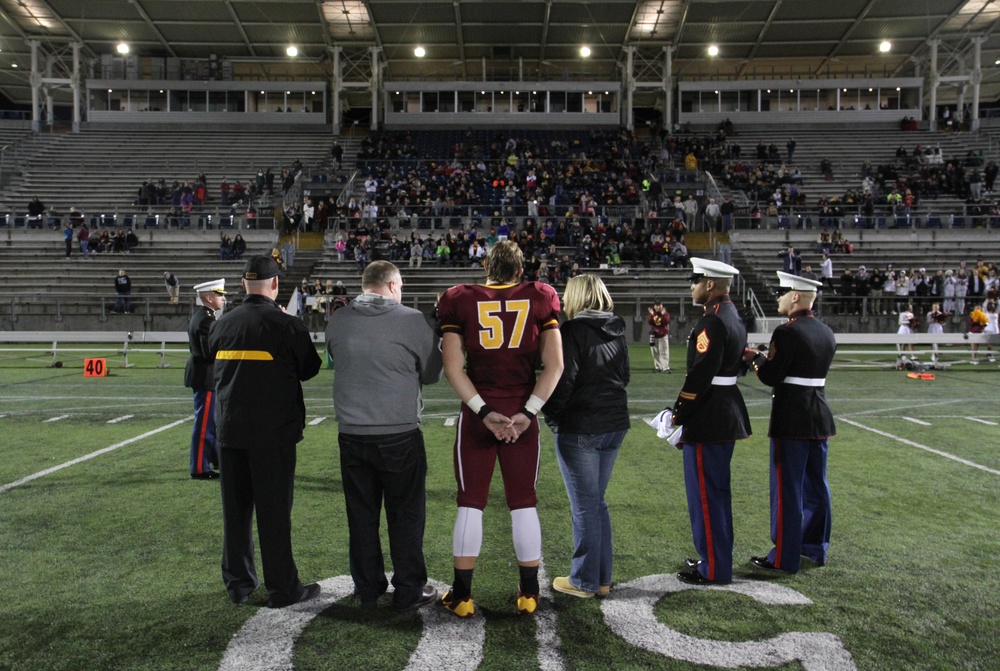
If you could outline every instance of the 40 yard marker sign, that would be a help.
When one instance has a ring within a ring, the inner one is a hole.
[[[665,595],[685,590],[722,590],[740,594],[767,605],[798,607],[811,605],[812,601],[791,588],[771,582],[736,579],[729,586],[695,587],[679,582],[674,575],[653,575],[618,585],[601,605],[604,619],[609,629],[632,645],[669,658],[722,668],[770,668],[798,660],[806,671],[857,671],[852,658],[838,637],[824,632],[788,632],[764,641],[738,642],[700,639],[682,634],[657,621],[653,606]],[[292,671],[295,640],[312,620],[330,605],[353,594],[354,587],[350,576],[338,576],[321,581],[323,591],[319,599],[283,609],[260,609],[232,639],[224,655],[219,671]],[[473,671],[482,663],[487,621],[480,613],[473,619],[461,619],[433,605],[418,610],[424,625],[423,634],[404,671]],[[431,581],[441,592],[447,585]]]

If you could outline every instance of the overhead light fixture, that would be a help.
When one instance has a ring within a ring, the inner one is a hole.
[[[17,63],[13,63],[12,66],[14,68],[18,68],[18,64]]]
[[[113,91],[113,90],[109,88],[107,91],[108,93],[112,93]]]
[[[414,50],[414,55],[418,58],[423,58],[426,54],[426,50],[421,46],[417,46]]]
[[[587,46],[582,46],[579,52],[582,58],[588,58],[591,54],[591,49]]]
[[[890,41],[885,40],[880,43],[879,48],[880,53],[887,53],[891,51],[892,45]]]
[[[120,42],[117,46],[117,52],[120,54],[125,55],[129,53],[130,49],[128,44],[124,42]]]
[[[286,54],[290,57],[295,57],[298,55],[298,51],[297,46],[291,45],[286,48]]]
[[[714,57],[718,56],[719,52],[719,47],[713,44],[708,46],[707,52],[710,57]]]

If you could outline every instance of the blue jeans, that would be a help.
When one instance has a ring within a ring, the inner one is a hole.
[[[604,497],[618,452],[627,430],[623,430],[604,434],[576,434],[556,433],[555,438],[557,457],[571,506],[574,551],[569,581],[576,587],[587,592],[597,592],[601,585],[611,586],[612,576],[612,532],[609,511]]]

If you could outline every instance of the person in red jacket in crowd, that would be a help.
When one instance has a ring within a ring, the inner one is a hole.
[[[660,372],[671,373],[668,336],[669,332],[670,314],[658,299],[655,304],[648,309],[647,322],[650,326],[650,345],[654,366],[654,372]]]

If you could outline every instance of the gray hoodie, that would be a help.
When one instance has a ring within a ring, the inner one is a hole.
[[[332,314],[326,330],[327,349],[332,359],[335,371],[333,387],[334,405],[340,432],[357,435],[377,435],[401,433],[418,428],[422,406],[421,385],[437,382],[441,377],[442,364],[439,340],[421,312],[404,306],[389,298],[374,294],[363,294]]]

